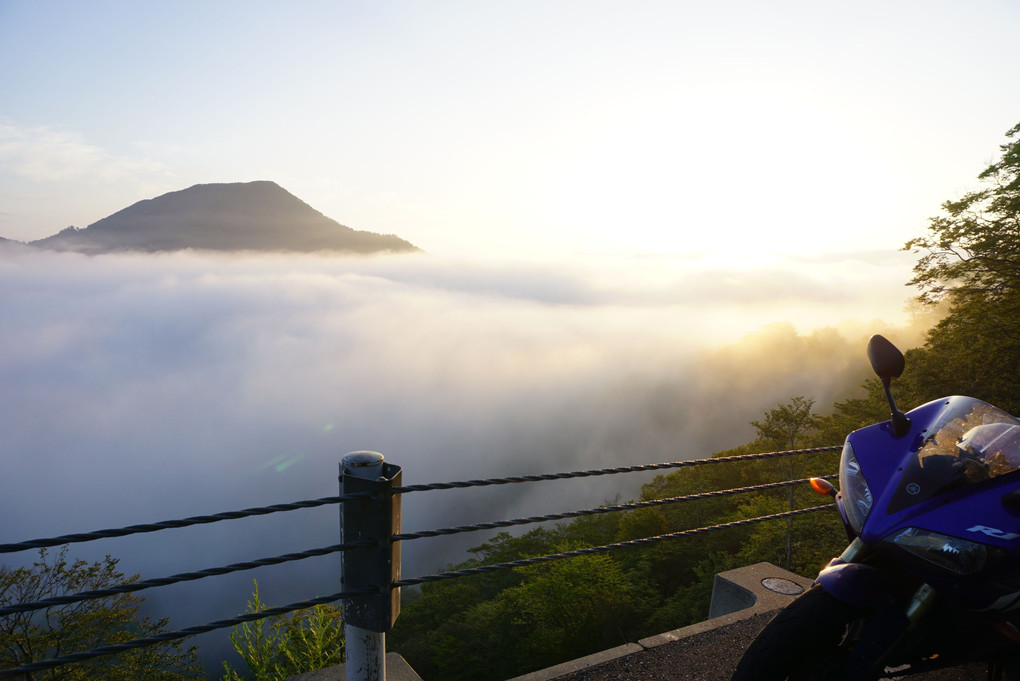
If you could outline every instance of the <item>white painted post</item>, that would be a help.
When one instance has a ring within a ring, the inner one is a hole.
[[[385,681],[386,676],[385,665],[385,633],[375,632],[345,623],[346,669],[346,681]]]

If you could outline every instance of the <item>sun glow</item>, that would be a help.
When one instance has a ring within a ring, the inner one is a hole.
[[[854,234],[889,218],[892,181],[886,174],[887,161],[864,129],[838,124],[841,116],[818,110],[818,102],[746,92],[714,95],[712,109],[695,107],[692,95],[679,93],[665,106],[634,102],[604,117],[599,132],[578,135],[573,145],[561,145],[541,178],[542,194],[533,210],[556,229],[566,228],[582,249],[596,245],[619,252],[716,253],[736,258],[758,257],[767,253],[799,254],[860,247]],[[747,120],[749,106],[755,106],[752,120]]]

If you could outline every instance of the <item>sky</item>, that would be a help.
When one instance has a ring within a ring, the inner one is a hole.
[[[407,238],[426,254],[362,258],[182,253],[85,256],[17,249],[0,252],[0,543],[336,494],[336,464],[343,452],[371,448],[404,468],[406,484],[697,458],[749,441],[764,410],[799,394],[815,399],[822,413],[868,375],[863,344],[878,331],[905,347],[918,344],[926,317],[916,318],[906,283],[916,256],[899,250],[945,202],[970,189],[1020,116],[1014,64],[1020,63],[1020,8],[1013,2],[377,2],[0,2],[0,65],[0,108],[0,236],[26,241],[90,224],[142,199],[201,183],[272,180],[343,225]],[[127,572],[153,577],[335,543],[335,508],[293,520],[271,518],[76,547],[75,556],[119,555]],[[614,480],[405,499],[405,529],[414,530],[596,506],[617,495],[632,498],[641,482]],[[200,624],[238,612],[250,593],[250,573],[229,581],[149,593],[152,607],[178,608],[172,626]],[[267,603],[285,603],[336,591],[336,564],[325,560],[256,572]],[[463,559],[471,539],[404,547],[408,577]]]
[[[1019,57],[1020,8],[1014,2],[740,2],[260,2],[90,3],[1,0],[0,62],[18,67],[0,70],[0,235],[20,240],[39,239],[69,225],[83,227],[132,203],[199,183],[272,179],[331,218],[355,228],[400,235],[432,254],[478,257],[495,253],[525,257],[571,253],[722,255],[748,259],[769,253],[808,255],[896,249],[921,231],[940,203],[968,189],[1020,116],[1020,93],[1010,86]]]

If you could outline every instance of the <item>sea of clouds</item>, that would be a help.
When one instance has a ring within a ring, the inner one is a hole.
[[[531,261],[447,259],[422,254],[368,258],[250,254],[241,256],[197,254],[83,256],[10,247],[0,253],[0,543],[336,495],[338,462],[345,452],[371,448],[403,468],[404,484],[586,469],[702,457],[749,441],[762,411],[797,394],[813,397],[823,409],[867,375],[862,339],[903,320],[910,260],[897,253],[730,263],[683,256],[620,257],[590,256]],[[68,555],[94,560],[108,553],[120,558],[125,573],[154,577],[337,543],[338,511],[329,507],[72,546]],[[408,531],[597,506],[609,499],[634,497],[646,474],[404,496],[403,528]],[[339,591],[338,562],[334,556],[146,592],[148,613],[173,616],[171,628],[205,623],[242,611],[255,577],[270,604],[282,604]],[[413,577],[465,559],[488,535],[406,542],[404,575]],[[25,564],[36,556],[32,552],[0,556],[0,563]],[[222,634],[205,648],[220,651],[227,636]],[[903,329],[903,343],[917,339]]]

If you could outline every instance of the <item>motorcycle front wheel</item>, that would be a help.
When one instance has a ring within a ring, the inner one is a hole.
[[[829,681],[840,677],[845,659],[854,642],[854,633],[860,630],[866,612],[846,604],[827,593],[822,587],[815,585],[788,605],[771,620],[746,650],[735,671],[731,681]]]

